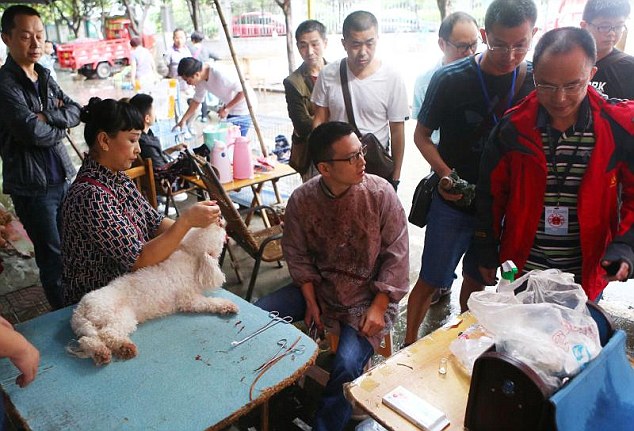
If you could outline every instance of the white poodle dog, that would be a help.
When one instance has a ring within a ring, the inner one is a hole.
[[[83,358],[92,357],[97,365],[109,364],[112,355],[123,360],[137,356],[137,348],[128,336],[137,329],[137,323],[178,312],[202,313],[206,312],[224,314],[238,312],[238,307],[227,299],[205,297],[203,292],[220,287],[226,279],[217,262],[226,238],[225,229],[215,223],[206,228],[194,228],[186,235],[178,249],[167,259],[156,265],[140,269],[117,278],[104,287],[88,293],[83,297],[74,311],[71,321],[72,328],[79,338],[77,347],[68,347],[70,353]]]

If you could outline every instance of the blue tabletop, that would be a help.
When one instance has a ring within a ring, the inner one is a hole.
[[[222,428],[301,376],[307,367],[313,363],[317,353],[317,346],[312,340],[292,325],[280,323],[239,346],[231,347],[231,342],[245,337],[271,320],[268,313],[224,290],[220,290],[211,295],[227,298],[235,302],[240,308],[239,314],[227,316],[203,314],[178,314],[143,323],[131,337],[138,347],[138,357],[127,361],[116,361],[104,367],[96,367],[91,359],[79,359],[68,354],[65,349],[74,337],[70,324],[73,306],[50,313],[16,326],[17,330],[39,349],[41,356],[40,368],[36,380],[23,390],[14,383],[19,371],[6,359],[0,360],[0,383],[19,417],[31,430],[198,430]],[[298,337],[305,350],[302,354],[288,355],[270,368],[255,384],[252,401],[248,392],[258,373],[253,371],[279,351],[278,340],[286,338],[291,345]]]

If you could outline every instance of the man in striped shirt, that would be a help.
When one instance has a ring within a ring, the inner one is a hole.
[[[592,301],[597,298],[609,281],[631,279],[634,266],[634,150],[634,102],[605,101],[589,84],[595,73],[596,50],[593,38],[586,30],[569,27],[553,30],[545,34],[535,48],[533,67],[536,90],[508,113],[493,131],[483,153],[477,192],[478,222],[475,238],[479,251],[480,272],[487,283],[494,284],[497,266],[504,261],[512,259],[521,271],[554,268],[573,273]],[[618,184],[622,186],[622,206],[617,205]]]

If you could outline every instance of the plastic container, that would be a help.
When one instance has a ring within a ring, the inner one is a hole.
[[[251,155],[250,140],[245,137],[240,136],[235,138],[233,160],[233,177],[236,179],[246,179],[253,178],[254,174],[253,163]]]
[[[227,139],[226,141],[228,145],[230,145],[234,143],[236,138],[241,136],[240,127],[232,124],[230,123],[220,123],[222,124],[226,124],[227,135]]]
[[[212,166],[216,168],[218,175],[218,177],[221,183],[228,183],[233,181],[232,169],[231,162],[228,156],[227,151],[227,146],[223,141],[217,140],[214,143],[212,154]]]
[[[212,151],[214,146],[215,141],[221,141],[226,144],[226,148],[229,148],[231,144],[227,139],[227,128],[219,124],[215,125],[206,127],[203,131],[204,144]]]

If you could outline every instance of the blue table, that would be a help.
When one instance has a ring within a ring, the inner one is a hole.
[[[239,314],[230,316],[179,314],[141,324],[131,338],[138,346],[139,356],[129,361],[116,361],[104,367],[96,367],[90,359],[79,359],[66,353],[65,347],[75,338],[69,323],[73,308],[69,307],[39,317],[15,327],[40,350],[41,360],[38,376],[30,386],[22,390],[13,383],[19,372],[7,359],[0,360],[0,385],[9,402],[8,413],[29,430],[213,430],[222,429],[256,406],[264,403],[274,394],[293,383],[315,361],[318,345],[292,325],[280,323],[239,346],[231,348],[231,341],[242,339],[271,320],[268,313],[222,289],[211,295],[232,299],[239,307]],[[299,336],[305,348],[303,354],[285,356],[258,380],[253,391],[253,400],[248,399],[250,388],[257,375],[254,370],[279,351],[278,340],[285,337],[291,345]]]

